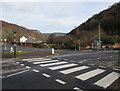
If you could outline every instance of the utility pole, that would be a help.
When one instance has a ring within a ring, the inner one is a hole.
[[[101,49],[101,32],[100,25],[100,21],[99,24],[99,30],[98,28],[99,36],[99,49]]]
[[[80,40],[78,40],[79,42],[79,52],[81,50],[80,47]]]
[[[13,30],[14,36],[14,58],[16,58],[16,32],[17,31]]]

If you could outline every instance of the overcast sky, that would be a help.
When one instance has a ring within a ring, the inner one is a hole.
[[[89,18],[103,10],[108,8],[110,6],[114,4],[116,2],[2,2],[2,17],[0,17],[0,19],[10,23],[12,23],[23,26],[30,29],[34,29],[38,30],[43,33],[61,32],[66,33],[70,32],[73,28],[81,24],[87,20]]]

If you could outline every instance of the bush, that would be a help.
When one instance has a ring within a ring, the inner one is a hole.
[[[44,48],[44,44],[42,43],[33,43],[32,46],[36,48]]]

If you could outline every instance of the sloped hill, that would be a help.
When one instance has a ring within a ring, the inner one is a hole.
[[[2,38],[5,39],[6,38],[7,39],[9,43],[13,42],[13,30],[16,30],[17,33],[16,34],[17,42],[21,36],[30,37],[30,36],[35,38],[37,40],[45,41],[48,37],[48,36],[36,30],[33,30],[25,28],[25,27],[10,23],[4,21],[0,21],[1,22],[2,30]]]
[[[76,28],[74,29],[69,33],[66,35],[71,35],[76,37],[77,38],[82,40],[83,41],[87,41],[85,42],[91,41],[97,39],[98,39],[98,24],[100,21],[101,33],[101,37],[104,41],[104,39],[110,40],[114,42],[120,42],[120,37],[119,39],[120,31],[120,25],[119,27],[120,23],[120,2],[118,3],[117,3],[113,5],[107,9],[103,11],[98,14],[97,14],[90,18],[85,22]]]

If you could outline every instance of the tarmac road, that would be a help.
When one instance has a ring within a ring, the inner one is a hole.
[[[119,91],[120,85],[119,79],[120,80],[119,76],[120,70],[120,66],[118,65],[119,61],[118,58],[119,52],[117,51],[80,51],[82,52],[71,51],[64,53],[64,51],[60,51],[59,50],[55,52],[61,52],[61,55],[56,56],[52,57],[36,58],[22,59],[12,60],[12,62],[17,64],[20,65],[25,68],[24,70],[20,70],[15,72],[11,72],[3,75],[1,78],[3,83],[2,85],[3,89],[70,89],[80,91],[84,91],[92,89],[102,89],[100,90],[107,89],[115,89]]]

